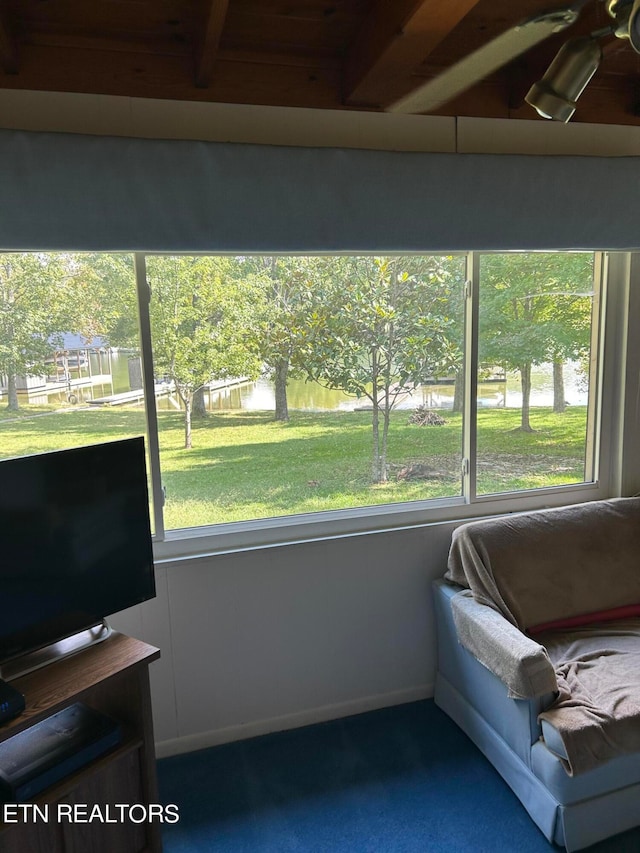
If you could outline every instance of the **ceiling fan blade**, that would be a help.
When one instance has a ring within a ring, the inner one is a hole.
[[[429,112],[458,95],[548,37],[567,28],[577,20],[582,2],[574,6],[549,12],[526,19],[481,47],[411,93],[390,105],[386,111],[411,114]]]

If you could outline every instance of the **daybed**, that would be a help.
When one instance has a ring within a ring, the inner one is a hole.
[[[574,851],[640,824],[640,498],[619,498],[462,524],[454,533],[445,578],[434,583],[438,639],[438,668],[434,701],[452,717],[497,768],[548,840]]]

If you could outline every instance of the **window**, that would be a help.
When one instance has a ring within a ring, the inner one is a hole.
[[[151,292],[150,313],[154,368],[171,393],[158,397],[160,465],[167,494],[164,523],[168,529],[240,520],[461,495],[462,413],[453,409],[454,375],[462,368],[464,257],[259,257],[150,257],[146,263]]]
[[[9,457],[44,452],[141,435],[146,431],[145,405],[141,378],[136,289],[133,260],[130,255],[89,255],[57,253],[0,253],[0,401],[1,457]]]
[[[320,512],[318,518],[415,512],[446,504],[460,507],[498,495],[584,486],[596,483],[598,420],[601,256],[593,253],[531,252],[469,255],[207,256],[94,254],[10,253],[0,254],[0,454],[6,457],[147,433],[153,484],[155,527],[159,540],[176,532],[277,518],[280,525]]]
[[[595,408],[589,402],[595,397],[596,349],[592,336],[598,324],[594,313],[600,303],[592,253],[552,253],[483,254],[479,261],[479,352],[477,413],[477,492],[483,494],[589,482],[594,479],[593,437]]]

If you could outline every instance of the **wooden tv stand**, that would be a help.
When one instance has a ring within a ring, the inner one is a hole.
[[[161,853],[161,824],[158,817],[151,821],[137,822],[146,809],[138,808],[130,821],[126,810],[124,821],[109,822],[97,820],[76,822],[75,817],[90,814],[92,806],[99,805],[101,814],[118,817],[124,811],[112,808],[119,804],[146,806],[159,803],[158,796],[148,671],[149,664],[160,656],[159,650],[140,641],[115,632],[109,638],[99,644],[12,681],[13,685],[25,695],[26,709],[20,716],[0,727],[0,742],[78,701],[112,717],[121,723],[124,735],[119,746],[44,791],[29,802],[41,807],[41,812],[25,810],[17,816],[5,814],[4,807],[0,806],[0,849],[4,853],[148,853]],[[74,814],[74,819],[58,821],[58,804],[71,804],[73,811],[62,812]],[[49,813],[46,821],[38,817],[42,813]]]

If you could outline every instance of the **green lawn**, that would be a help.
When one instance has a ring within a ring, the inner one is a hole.
[[[371,413],[346,411],[322,413],[293,412],[289,424],[274,423],[270,412],[229,412],[210,415],[206,421],[194,423],[192,451],[183,450],[183,418],[179,412],[159,412],[162,470],[167,493],[165,516],[167,529],[304,512],[460,495],[461,416],[447,412],[445,426],[417,426],[408,423],[410,411],[393,412],[389,446],[389,482],[382,485],[371,485]],[[478,415],[478,485],[481,493],[579,482],[583,479],[586,408],[573,406],[564,414],[555,416],[550,409],[535,409],[531,419],[536,432],[529,434],[518,431],[520,412],[515,409],[482,409]],[[25,408],[18,418],[2,410],[0,417],[0,456],[7,457],[120,438],[144,433],[144,414],[137,408],[74,409],[52,413],[41,407],[35,413]]]

